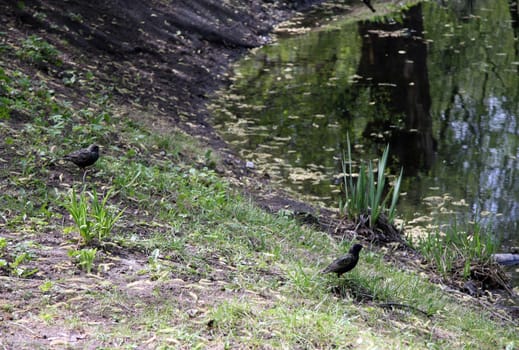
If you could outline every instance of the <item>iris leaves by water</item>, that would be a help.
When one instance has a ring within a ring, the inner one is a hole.
[[[360,164],[358,176],[353,173],[350,141],[348,134],[347,139],[347,155],[343,155],[342,170],[343,168],[345,201],[340,200],[339,207],[342,215],[347,214],[349,218],[357,218],[361,215],[366,214],[369,218],[369,227],[374,228],[381,214],[387,215],[389,223],[393,222],[395,215],[395,209],[398,201],[400,188],[402,177],[402,170],[397,178],[383,199],[386,181],[386,166],[389,150],[389,146],[386,147],[379,161],[375,171],[372,161]],[[389,207],[386,206],[390,198],[391,200]]]

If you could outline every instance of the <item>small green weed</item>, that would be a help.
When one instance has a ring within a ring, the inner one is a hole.
[[[28,277],[32,275],[39,270],[36,268],[28,268],[22,265],[24,263],[29,261],[33,259],[32,255],[28,252],[24,252],[15,256],[13,261],[9,265],[12,274],[19,277]]]
[[[44,64],[44,63],[56,65],[61,66],[62,62],[59,58],[60,52],[52,45],[40,37],[35,35],[31,35],[26,39],[22,43],[22,48],[16,52],[19,57],[30,62],[38,64]]]
[[[150,277],[151,280],[167,280],[170,274],[170,270],[164,263],[160,258],[160,249],[154,249],[148,258]]]
[[[10,79],[2,68],[0,68],[0,120],[5,119],[5,120],[9,119],[10,115],[10,109],[9,107],[11,103],[10,99],[3,95],[7,95],[11,91],[10,84]]]
[[[38,272],[38,268],[28,267],[26,263],[34,260],[34,254],[30,251],[30,247],[34,247],[33,242],[29,241],[16,244],[10,249],[8,251],[8,242],[6,238],[0,237],[0,269],[13,276],[27,278]]]
[[[7,261],[5,258],[5,253],[7,245],[7,241],[5,238],[1,237],[0,238],[0,270],[6,268],[8,265]]]
[[[82,23],[84,22],[84,18],[82,17],[80,13],[70,12],[68,12],[67,15],[71,20],[78,23]]]
[[[85,249],[69,251],[68,253],[70,257],[77,261],[81,268],[88,273],[91,273],[94,261],[96,257],[97,253],[97,249],[95,248],[91,248],[89,249]]]
[[[38,268],[34,268],[26,266],[26,263],[34,259],[33,255],[29,252],[21,252],[13,256],[9,255],[5,252],[0,252],[0,270],[4,270],[9,274],[18,277],[26,278],[31,276],[38,272]]]
[[[47,292],[51,291],[54,285],[54,283],[52,281],[48,280],[44,282],[39,286],[39,290],[43,292],[43,293],[47,293]]]

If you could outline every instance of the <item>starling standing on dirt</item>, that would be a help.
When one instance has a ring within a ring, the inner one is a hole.
[[[371,6],[370,0],[362,0],[365,5],[373,12],[376,12],[372,5]]]
[[[84,148],[73,152],[65,156],[64,159],[72,162],[78,166],[79,168],[83,169],[88,166],[92,165],[98,160],[99,156],[99,146],[92,144],[88,148]]]
[[[359,252],[364,247],[360,244],[354,244],[350,249],[348,253],[339,258],[334,261],[327,267],[321,273],[336,273],[339,278],[342,274],[352,270],[356,266],[359,259]]]

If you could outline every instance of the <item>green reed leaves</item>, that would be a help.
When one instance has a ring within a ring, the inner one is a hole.
[[[398,202],[402,177],[402,170],[384,197],[385,188],[387,180],[386,171],[386,167],[389,150],[388,145],[385,149],[375,169],[372,160],[366,163],[362,162],[359,167],[358,177],[354,174],[349,135],[347,137],[347,154],[343,155],[342,166],[343,174],[345,199],[339,203],[340,209],[342,215],[346,214],[351,218],[356,218],[364,214],[369,214],[369,226],[374,228],[379,217],[383,214],[387,216],[390,223],[394,220],[397,202]],[[390,198],[391,200],[388,208],[387,205]]]

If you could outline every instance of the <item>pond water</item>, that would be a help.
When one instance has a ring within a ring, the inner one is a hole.
[[[510,2],[503,0],[453,2],[422,2],[393,14],[367,21],[337,20],[331,26],[280,39],[274,44],[257,50],[237,65],[235,82],[216,102],[216,126],[223,137],[261,172],[268,173],[272,179],[322,205],[338,207],[340,161],[348,133],[353,145],[353,159],[376,159],[389,143],[391,172],[396,175],[403,166],[404,176],[398,214],[409,224],[427,227],[452,223],[479,222],[503,242],[503,251],[519,244],[519,152],[519,22],[513,20]]]

